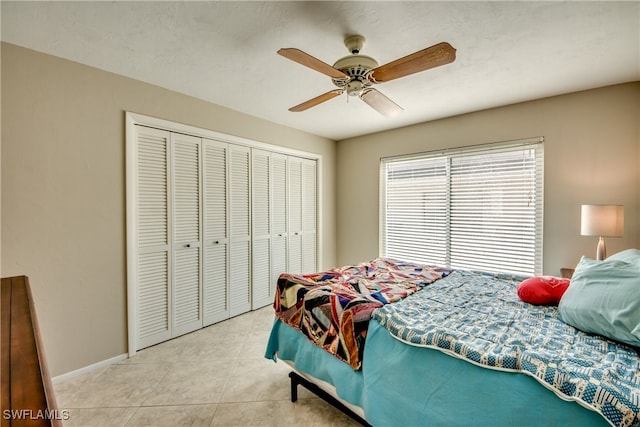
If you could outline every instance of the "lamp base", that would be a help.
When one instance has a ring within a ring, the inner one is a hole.
[[[604,240],[600,235],[599,240],[597,247],[596,258],[599,262],[600,261],[604,260],[606,257],[606,248]]]

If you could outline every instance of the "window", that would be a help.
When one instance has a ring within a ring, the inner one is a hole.
[[[384,256],[422,263],[449,266],[453,268],[534,275],[542,272],[543,138],[532,139],[401,157],[383,158],[381,162],[381,251]]]

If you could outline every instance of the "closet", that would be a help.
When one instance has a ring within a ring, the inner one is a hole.
[[[252,267],[252,295],[253,309],[258,308],[272,303],[275,296],[275,287],[279,274],[285,271],[293,274],[316,272],[316,161],[293,156],[289,156],[262,150],[252,149],[252,160]]]
[[[159,127],[156,119],[128,115],[127,154],[127,209],[129,353],[232,317],[273,303],[277,278],[281,272],[315,272],[317,265],[317,192],[318,156],[287,152],[278,147],[178,125],[160,121],[164,128]]]

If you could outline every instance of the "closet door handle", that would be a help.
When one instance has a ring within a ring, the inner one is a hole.
[[[185,246],[186,248],[190,248],[191,246],[191,244],[186,244]]]
[[[214,240],[214,244],[216,244],[216,245],[220,243],[217,239],[215,242]]]

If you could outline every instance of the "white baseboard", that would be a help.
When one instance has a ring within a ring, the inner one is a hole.
[[[125,353],[93,364],[58,376],[52,378],[52,381],[54,384],[62,382],[70,379],[111,365],[122,361],[128,358],[128,354]]]

